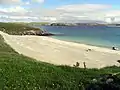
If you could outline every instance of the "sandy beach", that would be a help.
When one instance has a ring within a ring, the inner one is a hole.
[[[39,36],[21,36],[9,35],[0,31],[0,33],[4,38],[6,43],[10,45],[13,49],[19,53],[24,55],[35,59],[39,61],[55,64],[60,65],[68,65],[72,66],[77,62],[81,63],[80,64],[80,67],[83,67],[83,62],[85,62],[87,66],[87,68],[102,68],[102,67],[115,65],[120,66],[120,64],[116,61],[119,60],[120,60],[120,51],[116,51],[105,48],[98,47],[86,45],[85,44],[81,44],[70,42],[63,41],[55,39],[49,37]],[[87,49],[91,49],[91,51],[86,51]]]

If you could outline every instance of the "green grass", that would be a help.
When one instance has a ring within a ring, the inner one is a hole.
[[[66,66],[58,66],[42,62],[39,62],[35,60],[19,54],[16,52],[9,46],[5,43],[3,38],[0,35],[0,90],[82,90],[81,88],[84,86],[88,85],[91,81],[91,79],[96,78],[98,78],[100,74],[115,73],[120,72],[120,67],[117,67],[115,66],[103,68],[98,70],[99,69],[88,69],[78,68]]]
[[[20,23],[4,23],[0,22],[0,30],[5,32],[9,34],[19,35],[20,34],[24,32],[24,31],[33,30],[38,30],[39,31],[41,29],[32,27],[26,25],[23,23],[24,24]]]

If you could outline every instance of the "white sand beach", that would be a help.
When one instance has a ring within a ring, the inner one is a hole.
[[[0,31],[0,33],[4,38],[6,43],[10,45],[13,49],[19,53],[24,55],[35,59],[41,61],[54,64],[61,65],[68,65],[72,66],[77,62],[81,63],[80,64],[80,67],[83,67],[83,62],[86,62],[87,68],[101,68],[107,66],[115,65],[120,66],[120,63],[117,62],[117,60],[120,60],[120,51],[116,51],[104,48],[92,46],[70,42],[63,41],[55,39],[49,37],[39,36],[25,36],[9,35]],[[86,51],[87,49],[91,49],[91,51]]]

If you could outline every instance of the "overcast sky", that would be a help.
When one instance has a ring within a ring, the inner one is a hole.
[[[13,22],[11,21],[26,22],[37,21],[41,22],[45,21],[54,22],[74,22],[91,21],[100,21],[111,22],[111,18],[115,18],[113,20],[113,22],[120,22],[120,0],[0,0],[0,21],[8,21]]]

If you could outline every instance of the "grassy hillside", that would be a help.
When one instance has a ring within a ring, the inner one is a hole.
[[[18,35],[24,32],[25,31],[32,30],[36,30],[34,31],[38,30],[39,31],[41,29],[37,28],[31,27],[21,23],[22,24],[18,23],[4,23],[0,22],[0,30],[10,34]]]
[[[58,66],[46,63],[40,62],[35,61],[35,60],[24,56],[17,53],[9,46],[5,43],[3,38],[0,35],[0,90],[84,90],[83,87],[86,87],[90,85],[92,79],[94,78],[99,79],[99,78],[101,74],[116,73],[120,72],[120,67],[114,67],[116,66],[111,67],[107,67],[99,70],[97,69],[88,69],[78,68],[66,66]],[[119,77],[119,73],[117,76]]]

